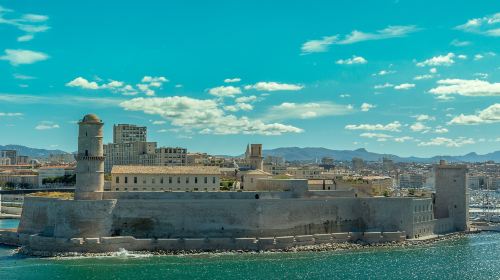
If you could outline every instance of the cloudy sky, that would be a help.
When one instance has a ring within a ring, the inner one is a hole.
[[[292,146],[343,149],[366,148],[370,151],[421,156],[444,154],[485,153],[500,149],[500,10],[497,2],[488,0],[464,1],[458,6],[455,1],[248,1],[141,1],[81,1],[77,5],[69,1],[0,1],[0,144],[19,144],[35,147],[76,151],[76,121],[89,112],[98,114],[106,124],[106,142],[111,141],[112,123],[130,123],[148,126],[150,140],[166,146],[182,146],[191,151],[201,151],[218,154],[241,154],[247,143],[258,142],[269,148]]]

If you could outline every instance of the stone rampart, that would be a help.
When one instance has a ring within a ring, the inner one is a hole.
[[[283,250],[301,246],[307,246],[317,244],[346,243],[350,238],[352,233],[319,234],[311,235],[287,236],[252,238],[177,238],[165,239],[143,238],[136,238],[129,236],[104,237],[96,238],[67,238],[47,237],[36,235],[21,234],[11,231],[0,231],[0,244],[26,246],[31,252],[41,252],[45,254],[50,254],[70,252],[85,253],[94,253],[117,252],[123,249],[131,251],[160,251],[171,252],[194,251],[216,251],[239,250],[247,251],[268,250]],[[360,233],[361,240],[370,243],[379,243],[405,240],[403,232],[393,232],[389,233],[373,232]]]

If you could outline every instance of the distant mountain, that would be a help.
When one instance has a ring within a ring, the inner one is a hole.
[[[32,148],[24,146],[18,145],[6,145],[4,146],[0,145],[0,150],[16,150],[18,153],[18,155],[27,156],[31,158],[48,158],[50,154],[66,154],[67,152],[60,150],[52,150],[42,149]]]
[[[278,156],[283,158],[288,161],[313,161],[317,159],[319,160],[323,157],[333,157],[335,160],[348,161],[355,157],[359,157],[366,161],[378,161],[385,157],[393,160],[396,162],[436,162],[442,159],[452,162],[482,162],[492,160],[496,162],[500,162],[500,151],[493,152],[483,155],[479,155],[475,153],[471,153],[461,156],[435,156],[430,158],[410,157],[400,157],[396,155],[388,154],[382,154],[370,152],[363,148],[355,150],[334,150],[318,147],[307,147],[303,148],[295,147],[288,147],[284,148],[278,148],[263,151],[264,156]]]

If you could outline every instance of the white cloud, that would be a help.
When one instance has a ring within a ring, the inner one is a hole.
[[[350,130],[356,130],[377,131],[384,131],[399,132],[401,127],[402,126],[400,122],[396,121],[393,122],[385,125],[381,124],[373,124],[347,125],[346,124],[345,129]]]
[[[375,89],[380,89],[387,88],[395,86],[394,85],[390,83],[386,83],[384,84],[375,85],[374,88]]]
[[[66,82],[66,86],[71,87],[79,87],[85,89],[87,89],[96,90],[100,88],[98,84],[95,82],[91,82],[86,79],[82,77],[78,77],[67,83]]]
[[[338,96],[341,98],[347,98],[351,96],[350,94],[342,94]]]
[[[377,138],[377,141],[382,142],[388,141],[387,140],[388,138],[392,138],[392,136],[390,135],[385,134],[381,133],[377,133],[365,132],[360,134],[361,137],[370,138]]]
[[[260,91],[297,91],[303,89],[304,87],[303,85],[295,84],[291,84],[272,82],[259,82],[253,85],[246,85],[244,88],[247,90],[254,89]]]
[[[0,112],[0,117],[18,117],[23,116],[23,113],[14,113],[8,112],[10,113]]]
[[[422,121],[435,120],[435,117],[424,114],[419,114],[421,115],[412,116],[418,121]]]
[[[472,43],[469,41],[463,41],[456,39],[454,39],[454,40],[450,42],[450,44],[456,47],[462,47],[470,45]]]
[[[449,95],[455,94],[465,96],[500,96],[500,83],[490,83],[486,81],[475,79],[476,80],[453,79],[445,79],[437,81],[438,86],[428,91],[431,93],[445,98],[449,98],[448,94]]]
[[[12,75],[14,76],[13,77],[16,79],[21,80],[27,80],[36,79],[36,77],[25,75],[20,74],[16,73]]]
[[[36,127],[35,125],[35,129],[40,130],[47,130],[60,128],[60,126],[59,125],[49,121],[41,121]]]
[[[475,125],[489,123],[495,123],[500,122],[500,103],[496,103],[492,105],[479,112],[475,115],[467,115],[461,114],[453,118],[448,124],[467,125]]]
[[[434,74],[437,73],[437,68],[433,67],[434,68],[429,69],[429,72]]]
[[[487,36],[498,37],[500,36],[500,13],[495,13],[497,14],[490,15],[480,18],[470,19],[464,24],[458,26],[455,28],[466,32],[475,33]]]
[[[446,55],[439,55],[418,63],[416,65],[420,67],[429,66],[449,66],[455,63],[456,62],[452,59],[456,56],[455,55],[454,53],[449,53]]]
[[[360,107],[361,111],[366,112],[376,107],[377,106],[372,104],[366,103],[362,103],[362,105]]]
[[[15,12],[13,10],[0,7],[0,24],[4,24],[12,26],[27,33],[17,38],[17,42],[24,42],[32,40],[34,38],[34,34],[41,32],[44,32],[50,29],[50,27],[44,23],[49,19],[48,16],[35,14],[25,14],[20,17],[6,17],[5,18],[6,14],[11,14]]]
[[[374,76],[384,76],[390,74],[396,73],[396,71],[390,70],[381,70],[378,72],[371,75]]]
[[[20,42],[26,42],[31,40],[34,39],[34,35],[30,34],[26,34],[28,35],[24,35],[17,38],[17,41]]]
[[[155,95],[155,89],[160,88],[164,83],[169,81],[166,78],[161,76],[157,77],[149,76],[145,76],[141,79],[141,83],[136,84],[136,88],[124,82],[110,79],[108,82],[104,82],[100,84],[97,82],[102,82],[102,79],[97,77],[93,78],[97,81],[90,81],[82,77],[78,77],[71,81],[66,84],[66,86],[71,87],[77,87],[85,89],[96,90],[103,90],[103,89],[111,91],[113,93],[119,93],[123,95],[135,95],[141,92],[148,96],[152,96]]]
[[[346,114],[352,111],[348,106],[327,102],[296,103],[286,102],[279,105],[271,107],[266,115],[265,119],[273,120],[296,119],[307,119],[327,116],[342,115]]]
[[[28,50],[16,49],[6,49],[5,51],[5,55],[1,56],[0,55],[0,60],[4,60],[8,61],[11,65],[15,66],[23,64],[31,64],[35,63],[39,61],[43,61],[49,58],[49,56],[45,53]]]
[[[159,120],[161,121],[155,120],[157,121],[152,121],[152,124],[155,125],[162,125],[166,123],[166,121],[163,121]]]
[[[333,44],[351,44],[361,42],[363,41],[378,40],[401,37],[403,37],[420,29],[413,25],[409,25],[407,26],[389,26],[385,28],[372,33],[355,30],[348,34],[344,36],[336,35],[330,36],[326,36],[321,39],[313,40],[308,41],[303,44],[301,48],[302,54],[312,53],[319,52],[323,52],[327,51],[329,46]]]
[[[413,78],[415,80],[423,80],[430,79],[434,78],[434,76],[430,74],[424,74],[422,75],[418,75]]]
[[[249,134],[272,135],[280,135],[286,133],[301,133],[303,130],[294,126],[277,123],[265,123],[261,120],[257,119],[250,119],[247,117],[237,117],[233,115],[227,114],[221,109],[216,101],[212,100],[204,100],[181,96],[172,96],[174,97],[154,98],[136,98],[120,103],[120,106],[126,110],[135,111],[141,111],[147,114],[156,115],[160,116],[169,121],[174,126],[189,130],[197,130],[202,134],[218,134],[222,135],[231,134]]]
[[[336,64],[340,64],[341,65],[345,64],[349,65],[356,64],[366,64],[368,61],[364,58],[360,56],[353,55],[352,58],[344,59],[340,59],[336,61]]]
[[[328,46],[332,44],[337,40],[338,36],[336,35],[334,36],[328,36],[321,38],[323,39],[315,40],[311,40],[306,42],[302,45],[301,50],[303,54],[321,52],[325,52],[328,50]]]
[[[353,31],[342,40],[337,43],[341,44],[350,44],[360,42],[362,41],[386,39],[406,36],[407,34],[415,32],[419,30],[416,26],[412,25],[407,26],[389,26],[381,30],[379,30],[374,33],[367,33],[355,30]]]
[[[480,60],[484,58],[484,56],[480,54],[476,54],[474,57],[474,59],[475,61]]]
[[[404,136],[395,138],[394,139],[395,142],[403,143],[410,140],[413,140],[414,138],[410,136]]]
[[[239,97],[235,99],[235,102],[240,103],[249,103],[257,101],[257,96],[253,95],[249,96],[245,96]]]
[[[434,130],[434,133],[441,134],[448,133],[449,131],[448,129],[441,126],[437,126]]]
[[[223,82],[228,83],[233,83],[240,82],[241,80],[241,78],[228,78],[223,80],[225,81]]]
[[[438,137],[431,139],[428,141],[423,141],[418,144],[418,146],[437,146],[456,147],[460,147],[464,145],[471,144],[475,144],[475,141],[471,138],[459,137],[455,139],[448,138],[442,137]]]
[[[463,60],[467,59],[467,55],[465,55],[461,54],[456,57]]]
[[[217,97],[233,97],[238,94],[240,94],[242,93],[240,88],[239,87],[229,86],[220,86],[218,87],[212,88],[209,90],[209,94],[210,94]]]
[[[404,83],[399,85],[394,86],[394,89],[399,90],[407,90],[415,87],[415,84],[408,83]]]
[[[473,76],[476,76],[481,78],[482,79],[487,79],[489,76],[489,74],[485,73],[473,73]]]
[[[411,130],[415,132],[419,132],[426,131],[430,129],[431,128],[425,125],[421,122],[417,122],[413,124],[410,127]]]
[[[232,112],[236,112],[241,110],[244,111],[249,111],[253,110],[253,105],[246,103],[237,103],[233,105],[230,105],[224,106],[224,110]]]

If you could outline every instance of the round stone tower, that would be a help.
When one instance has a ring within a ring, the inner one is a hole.
[[[102,199],[102,194],[104,186],[104,167],[103,144],[103,124],[99,118],[93,114],[87,114],[79,123],[78,151],[77,158],[75,199],[85,199],[89,200]]]

